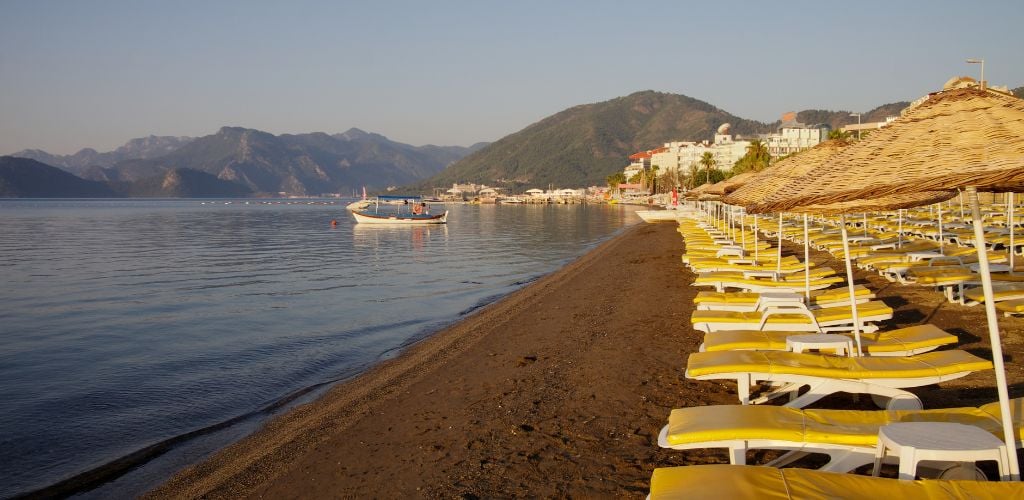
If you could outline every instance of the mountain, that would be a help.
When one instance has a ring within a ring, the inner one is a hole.
[[[501,139],[466,157],[434,177],[416,186],[421,189],[444,186],[459,182],[471,182],[510,187],[558,185],[563,186],[603,185],[607,176],[622,170],[632,153],[657,147],[666,142],[678,140],[711,140],[720,124],[730,123],[733,134],[742,136],[773,131],[781,122],[763,123],[734,116],[707,103],[687,96],[649,91],[643,91],[607,101],[573,107],[555,114]],[[798,121],[809,124],[825,123],[834,128],[857,122],[847,111],[805,110],[797,114]],[[861,115],[862,122],[882,121],[888,116],[896,115],[909,104],[900,102],[881,106]]]
[[[10,156],[34,159],[45,164],[58,167],[80,176],[91,167],[111,167],[118,162],[131,159],[148,159],[165,155],[192,141],[192,137],[156,136],[151,135],[147,137],[132,139],[113,151],[100,153],[91,148],[85,148],[72,155],[54,155],[38,149],[25,149]]]
[[[417,147],[393,141],[383,136],[353,128],[341,134],[312,133],[275,135],[257,130],[238,127],[223,127],[215,134],[198,138],[167,154],[156,158],[120,161],[110,168],[93,168],[83,173],[90,179],[124,182],[132,182],[160,175],[170,170],[183,168],[207,173],[219,179],[236,183],[253,193],[276,194],[282,191],[292,195],[312,195],[331,192],[350,193],[365,186],[369,189],[379,190],[389,186],[410,184],[435,175],[451,163],[470,153],[473,148],[430,146]]]
[[[207,173],[185,168],[175,168],[156,176],[132,182],[111,182],[113,189],[123,196],[134,197],[202,198],[207,197],[243,197],[248,195],[252,192],[244,186],[233,182],[220,179]]]
[[[844,126],[857,123],[857,117],[851,115],[851,111],[805,110],[797,113],[797,121],[810,125],[819,124],[827,124],[834,130]],[[877,122],[884,122],[887,117],[894,116],[899,116],[900,112],[911,103],[903,101],[883,105],[863,113],[860,119],[862,123]]]
[[[107,185],[100,182],[85,180],[58,168],[41,163],[35,160],[3,155],[0,159],[0,197],[46,197],[69,198],[104,197],[115,197],[119,195]]]
[[[686,139],[690,140],[711,139],[719,124],[730,123],[734,134],[768,133],[770,125],[737,117],[706,103],[686,96],[650,91],[644,91],[603,102],[576,106],[555,114],[501,139],[466,157],[421,185],[442,186],[458,182],[544,186],[550,183],[560,186],[604,185],[607,175],[621,170],[630,154],[674,140]]]

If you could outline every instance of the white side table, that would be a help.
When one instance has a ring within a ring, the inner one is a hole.
[[[797,353],[801,353],[806,350],[817,349],[832,349],[836,350],[836,354],[841,356],[850,355],[853,351],[853,341],[848,337],[844,335],[834,334],[807,334],[803,335],[795,335],[786,337],[787,350]]]
[[[1003,480],[1009,480],[1008,460],[1007,449],[1003,441],[981,428],[957,423],[939,422],[908,422],[891,424],[880,427],[872,475],[877,477],[882,460],[889,450],[899,457],[899,480],[913,480],[916,474],[918,463],[922,461],[969,461],[994,460],[998,462],[999,472]]]

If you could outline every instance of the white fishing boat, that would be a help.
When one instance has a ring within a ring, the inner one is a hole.
[[[431,214],[427,205],[420,196],[378,196],[372,204],[372,209],[369,207],[351,212],[357,223],[364,224],[418,225],[423,224],[446,224],[448,211],[446,210],[439,214]],[[381,204],[386,205],[382,210]]]

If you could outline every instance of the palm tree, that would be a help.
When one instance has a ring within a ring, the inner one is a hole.
[[[651,175],[649,180],[650,184],[650,188],[653,195],[657,193],[657,177],[660,166],[654,165],[651,168]]]
[[[715,166],[716,162],[714,156],[711,152],[704,152],[700,160],[700,165],[704,166],[707,174],[706,183],[710,183],[710,173],[711,169]]]
[[[616,191],[621,183],[626,181],[624,172],[620,171],[610,175],[606,179],[608,185],[611,190]]]
[[[687,188],[692,190],[695,186],[696,188],[697,176],[699,172],[699,168],[697,163],[691,163],[689,166],[689,175],[687,181]]]
[[[845,131],[838,129],[834,129],[829,132],[828,137],[829,140],[844,140],[844,141],[849,139],[851,135],[849,131]]]
[[[747,147],[746,149],[746,153],[750,158],[750,166],[751,170],[756,171],[762,170],[768,166],[770,161],[770,156],[767,145],[761,139],[753,139]]]

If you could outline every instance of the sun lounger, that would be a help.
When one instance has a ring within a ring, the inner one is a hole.
[[[780,280],[775,280],[768,278],[758,278],[754,277],[748,278],[732,276],[712,276],[698,277],[691,286],[707,286],[714,287],[716,291],[722,292],[729,288],[735,288],[755,292],[785,291],[795,293],[803,293],[805,289],[804,277],[795,274]],[[811,278],[809,286],[810,290],[817,290],[829,288],[836,284],[844,282],[843,278],[836,276],[828,276],[824,277]]]
[[[994,302],[1000,302],[1010,300],[1024,299],[1024,285],[1014,284],[1010,284],[1003,288],[994,290]],[[964,290],[962,296],[965,300],[965,305],[972,305],[983,304],[985,300],[984,294],[981,287]]]
[[[1016,299],[996,303],[996,309],[1001,312],[1007,317],[1015,315],[1024,315],[1024,299]]]
[[[777,351],[740,351],[697,352],[689,355],[686,372],[688,378],[700,380],[732,379],[737,381],[737,396],[742,404],[759,404],[786,394],[793,394],[803,386],[810,386],[807,392],[790,400],[785,406],[801,408],[835,392],[871,394],[876,403],[884,403],[888,409],[921,409],[920,399],[903,389],[933,384],[962,377],[972,372],[992,368],[992,363],[962,350],[933,351],[906,358],[886,357],[845,357]],[[756,398],[751,398],[750,387],[763,381],[782,385]]]
[[[648,500],[716,500],[720,499],[743,500],[769,500],[843,498],[957,499],[1007,499],[1020,497],[1022,486],[1017,482],[1001,482],[942,480],[902,480],[793,468],[782,469],[750,466],[715,464],[654,469]]]
[[[717,405],[673,409],[666,425],[659,431],[658,446],[679,450],[711,448],[729,448],[730,463],[741,465],[746,464],[746,451],[756,449],[784,450],[788,453],[766,464],[771,467],[784,466],[810,453],[827,454],[831,460],[819,469],[844,473],[873,462],[879,428],[893,423],[912,422],[949,422],[975,426],[1001,438],[1003,433],[998,402],[976,407],[922,410],[879,410],[875,411],[816,409],[800,409],[768,405],[759,406]],[[1011,400],[1019,447],[1024,428],[1024,399]]]
[[[712,310],[746,312],[762,310],[773,304],[778,303],[778,293],[766,295],[769,300],[762,300],[762,293],[742,292],[722,292],[700,291],[693,301],[698,310]],[[848,288],[838,288],[811,291],[811,302],[807,309],[818,309],[826,307],[848,306],[850,302]],[[872,291],[862,285],[855,285],[855,299],[858,304],[867,302],[875,296]],[[796,302],[803,303],[804,294],[789,293],[788,295],[796,297]]]
[[[957,337],[931,324],[927,324],[892,330],[861,334],[862,349],[865,355],[874,356],[910,356],[934,350],[940,346],[954,344],[958,341]],[[700,348],[700,352],[709,352],[735,350],[766,350],[783,351],[787,350],[786,338],[795,332],[737,330],[739,331],[721,331],[707,334]],[[853,338],[852,334],[844,333],[848,338]]]
[[[729,330],[787,331],[794,332],[817,332],[822,333],[854,330],[852,308],[848,305],[810,310],[800,307],[769,307],[762,311],[745,312],[706,310],[692,311],[691,320],[694,329],[708,333]],[[870,323],[892,319],[893,309],[880,301],[871,301],[857,305],[858,317],[862,331],[874,331],[878,328]]]

